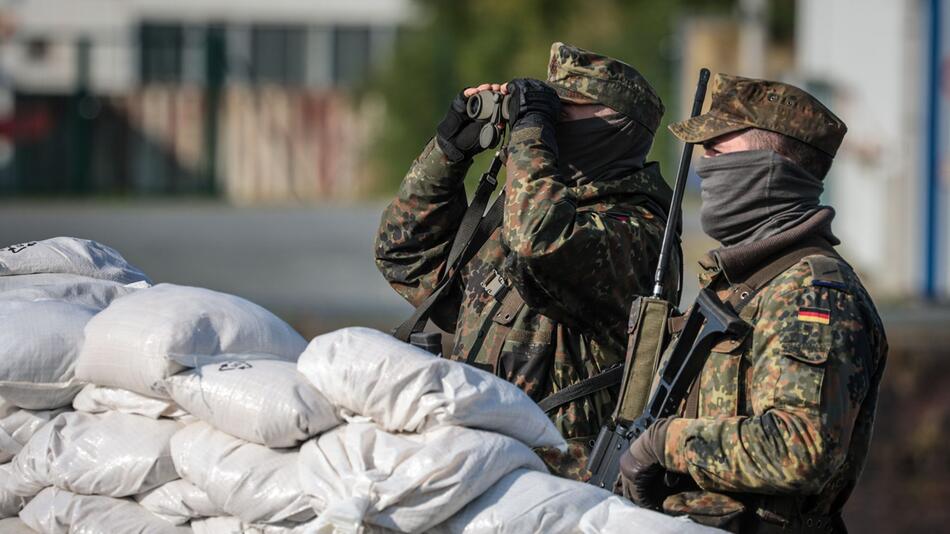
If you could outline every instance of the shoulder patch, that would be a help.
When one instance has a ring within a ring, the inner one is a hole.
[[[843,278],[838,260],[832,257],[816,255],[805,259],[811,269],[812,279],[812,286],[821,287],[825,287],[840,290],[847,291],[848,287]]]

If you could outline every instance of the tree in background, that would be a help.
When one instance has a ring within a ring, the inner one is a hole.
[[[372,166],[383,191],[389,192],[395,189],[414,158],[433,134],[451,99],[462,88],[484,82],[503,82],[516,77],[544,78],[551,42],[561,41],[621,59],[641,71],[660,94],[667,108],[661,129],[670,121],[680,119],[682,106],[674,88],[677,61],[676,26],[679,15],[685,12],[732,12],[735,0],[589,0],[582,2],[563,0],[482,0],[466,1],[444,0],[417,0],[418,21],[400,33],[392,61],[368,89],[381,95],[386,103],[386,115],[372,154]],[[661,161],[667,174],[671,173],[670,165],[671,145],[659,136],[650,157]],[[476,170],[487,166],[491,154],[482,154],[476,161]]]

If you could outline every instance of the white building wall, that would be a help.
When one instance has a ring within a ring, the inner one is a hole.
[[[194,24],[219,24],[235,26],[257,24],[308,25],[318,27],[357,25],[370,27],[374,52],[383,52],[392,46],[393,28],[405,24],[412,18],[413,10],[409,0],[64,0],[36,0],[20,1],[0,0],[0,9],[14,20],[15,44],[5,43],[0,49],[0,65],[7,79],[13,79],[20,90],[47,92],[69,92],[75,87],[77,71],[76,41],[83,37],[92,38],[90,86],[97,93],[122,93],[135,84],[138,78],[137,27],[143,21]],[[51,37],[49,53],[43,61],[31,61],[23,44],[33,36]],[[308,38],[316,46],[325,46],[326,36],[320,36],[316,28]],[[307,76],[322,80],[328,77],[328,73],[315,71]]]
[[[839,211],[833,227],[843,242],[843,251],[877,294],[906,295],[915,293],[919,289],[921,271],[923,155],[921,118],[925,79],[923,47],[924,36],[919,0],[799,0],[796,25],[796,60],[800,78],[830,84],[829,107],[845,121],[849,129],[826,183],[827,201]]]

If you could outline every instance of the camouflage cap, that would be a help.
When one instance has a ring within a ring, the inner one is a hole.
[[[709,111],[698,116],[669,125],[669,129],[676,137],[687,142],[702,143],[723,135],[752,127],[771,131],[786,135],[812,146],[833,157],[841,143],[847,129],[844,123],[813,96],[801,89],[785,83],[721,74],[717,74]]]
[[[664,112],[664,106],[652,87],[636,69],[618,60],[555,41],[551,47],[547,81],[563,101],[581,104],[599,104],[607,106],[633,119],[654,133]]]

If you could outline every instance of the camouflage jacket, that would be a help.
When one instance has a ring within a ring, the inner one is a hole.
[[[779,524],[809,514],[824,516],[838,514],[858,479],[868,452],[876,406],[878,386],[885,366],[887,343],[879,315],[856,274],[842,259],[810,256],[785,271],[757,293],[739,315],[754,327],[743,339],[724,341],[714,348],[699,378],[698,417],[674,419],[669,425],[664,462],[669,469],[689,474],[702,490],[677,494],[664,501],[664,510],[675,515],[687,514],[704,523],[731,528],[750,512],[762,520]],[[726,288],[728,275],[707,258],[701,278],[703,285],[719,290]],[[812,264],[823,265],[822,271],[839,273],[832,282],[813,273]]]
[[[515,129],[508,147],[506,195],[503,222],[461,274],[461,283],[431,315],[433,322],[456,337],[449,358],[466,361],[516,383],[536,401],[623,361],[629,305],[636,295],[650,292],[665,222],[646,206],[648,196],[663,205],[671,194],[655,163],[623,177],[570,186],[559,180],[555,151],[543,142],[538,127]],[[376,266],[397,292],[417,306],[435,287],[467,204],[463,181],[470,162],[451,166],[433,139],[415,161],[401,185],[398,196],[384,211],[376,242]],[[550,458],[552,467],[564,475],[578,477],[586,456],[587,444],[613,409],[617,392],[606,390],[561,407],[550,415],[563,435],[573,441],[569,457]],[[503,299],[493,297],[485,288],[497,284],[500,278],[521,296],[525,305],[503,320],[498,317]]]

